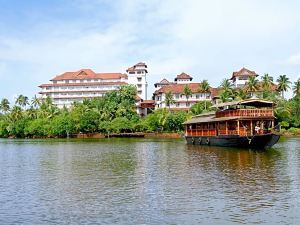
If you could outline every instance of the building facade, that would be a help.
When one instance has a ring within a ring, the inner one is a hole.
[[[137,87],[137,102],[145,100],[147,97],[147,81],[146,79],[148,71],[147,70],[147,65],[144,63],[139,63],[127,69],[127,73],[97,73],[90,69],[83,69],[73,72],[66,72],[51,79],[49,83],[40,85],[41,91],[38,93],[41,94],[41,98],[45,98],[50,97],[53,99],[53,104],[54,104],[61,108],[65,106],[67,107],[71,106],[73,102],[77,101],[81,101],[85,99],[90,99],[95,97],[99,97],[103,96],[106,92],[118,89],[122,85],[130,84]]]
[[[247,69],[243,67],[243,68],[238,71],[234,72],[233,73],[231,78],[230,79],[235,88],[239,88],[244,87],[247,82],[250,76],[251,77],[256,77],[259,75],[254,71],[252,71]]]
[[[172,110],[187,110],[193,105],[198,102],[203,101],[212,101],[213,96],[216,90],[215,88],[210,88],[209,92],[204,92],[200,91],[200,83],[192,83],[193,78],[189,75],[185,73],[181,73],[180,75],[177,75],[173,82],[170,82],[165,79],[155,84],[156,89],[153,95],[153,99],[155,102],[155,109],[164,108],[169,108]],[[166,103],[166,95],[168,92],[172,93],[174,103],[169,106]],[[184,88],[187,86],[191,90],[192,94],[189,96],[184,96]]]

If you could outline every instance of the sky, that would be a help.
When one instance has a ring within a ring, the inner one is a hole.
[[[139,62],[145,62],[148,66],[148,94],[153,92],[154,88],[153,84],[163,78],[173,80],[177,74],[184,72],[193,76],[196,83],[206,78],[213,87],[218,86],[223,78],[230,78],[233,71],[237,71],[243,67],[256,71],[260,75],[267,73],[275,78],[282,74],[286,74],[293,82],[300,78],[300,1],[292,0],[283,1],[279,0],[170,0],[64,0],[9,0],[0,0],[0,99],[7,98],[12,101],[16,95],[22,94],[31,97],[39,91],[38,85],[49,82],[52,77],[67,71],[76,71],[82,68],[90,68],[97,72],[125,72],[127,68]]]

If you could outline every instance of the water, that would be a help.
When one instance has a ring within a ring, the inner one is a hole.
[[[14,140],[0,139],[0,224],[300,224],[300,138],[289,138],[283,140],[268,151],[259,151],[186,145],[183,140],[118,139],[102,140]]]

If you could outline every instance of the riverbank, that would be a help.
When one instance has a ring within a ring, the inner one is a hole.
[[[133,135],[136,133],[133,133],[132,137],[136,137],[138,136],[142,138],[171,138],[178,139],[182,138],[183,134],[181,133],[168,133],[160,132],[162,133],[154,132],[152,133],[137,133],[140,135]],[[107,134],[101,133],[90,133],[86,134],[80,134],[72,135],[69,137],[76,138],[107,138]],[[130,137],[130,135],[126,133],[127,134],[123,136],[125,137]],[[115,136],[115,134],[111,134],[108,136],[112,137]],[[120,137],[123,135],[121,134],[116,135],[119,137]]]

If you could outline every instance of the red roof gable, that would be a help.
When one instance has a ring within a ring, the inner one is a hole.
[[[66,80],[73,80],[92,79],[104,79],[102,80],[109,79],[114,79],[127,78],[127,76],[126,74],[118,73],[95,73],[93,70],[89,69],[81,69],[81,70],[74,72],[66,72],[53,78],[51,81]]]
[[[183,72],[183,73],[180,74],[176,76],[175,81],[177,81],[177,79],[189,79],[191,81],[193,78],[189,75]]]
[[[146,70],[147,73],[147,70],[145,69],[138,69],[135,67],[145,66],[143,67],[147,68],[147,65],[145,63],[141,62],[138,63],[134,65],[135,66],[130,67],[125,71],[127,72],[138,71],[142,70]]]
[[[252,71],[247,69],[243,67],[242,69],[236,72],[233,72],[231,80],[232,79],[235,77],[240,76],[258,76],[255,71]]]

